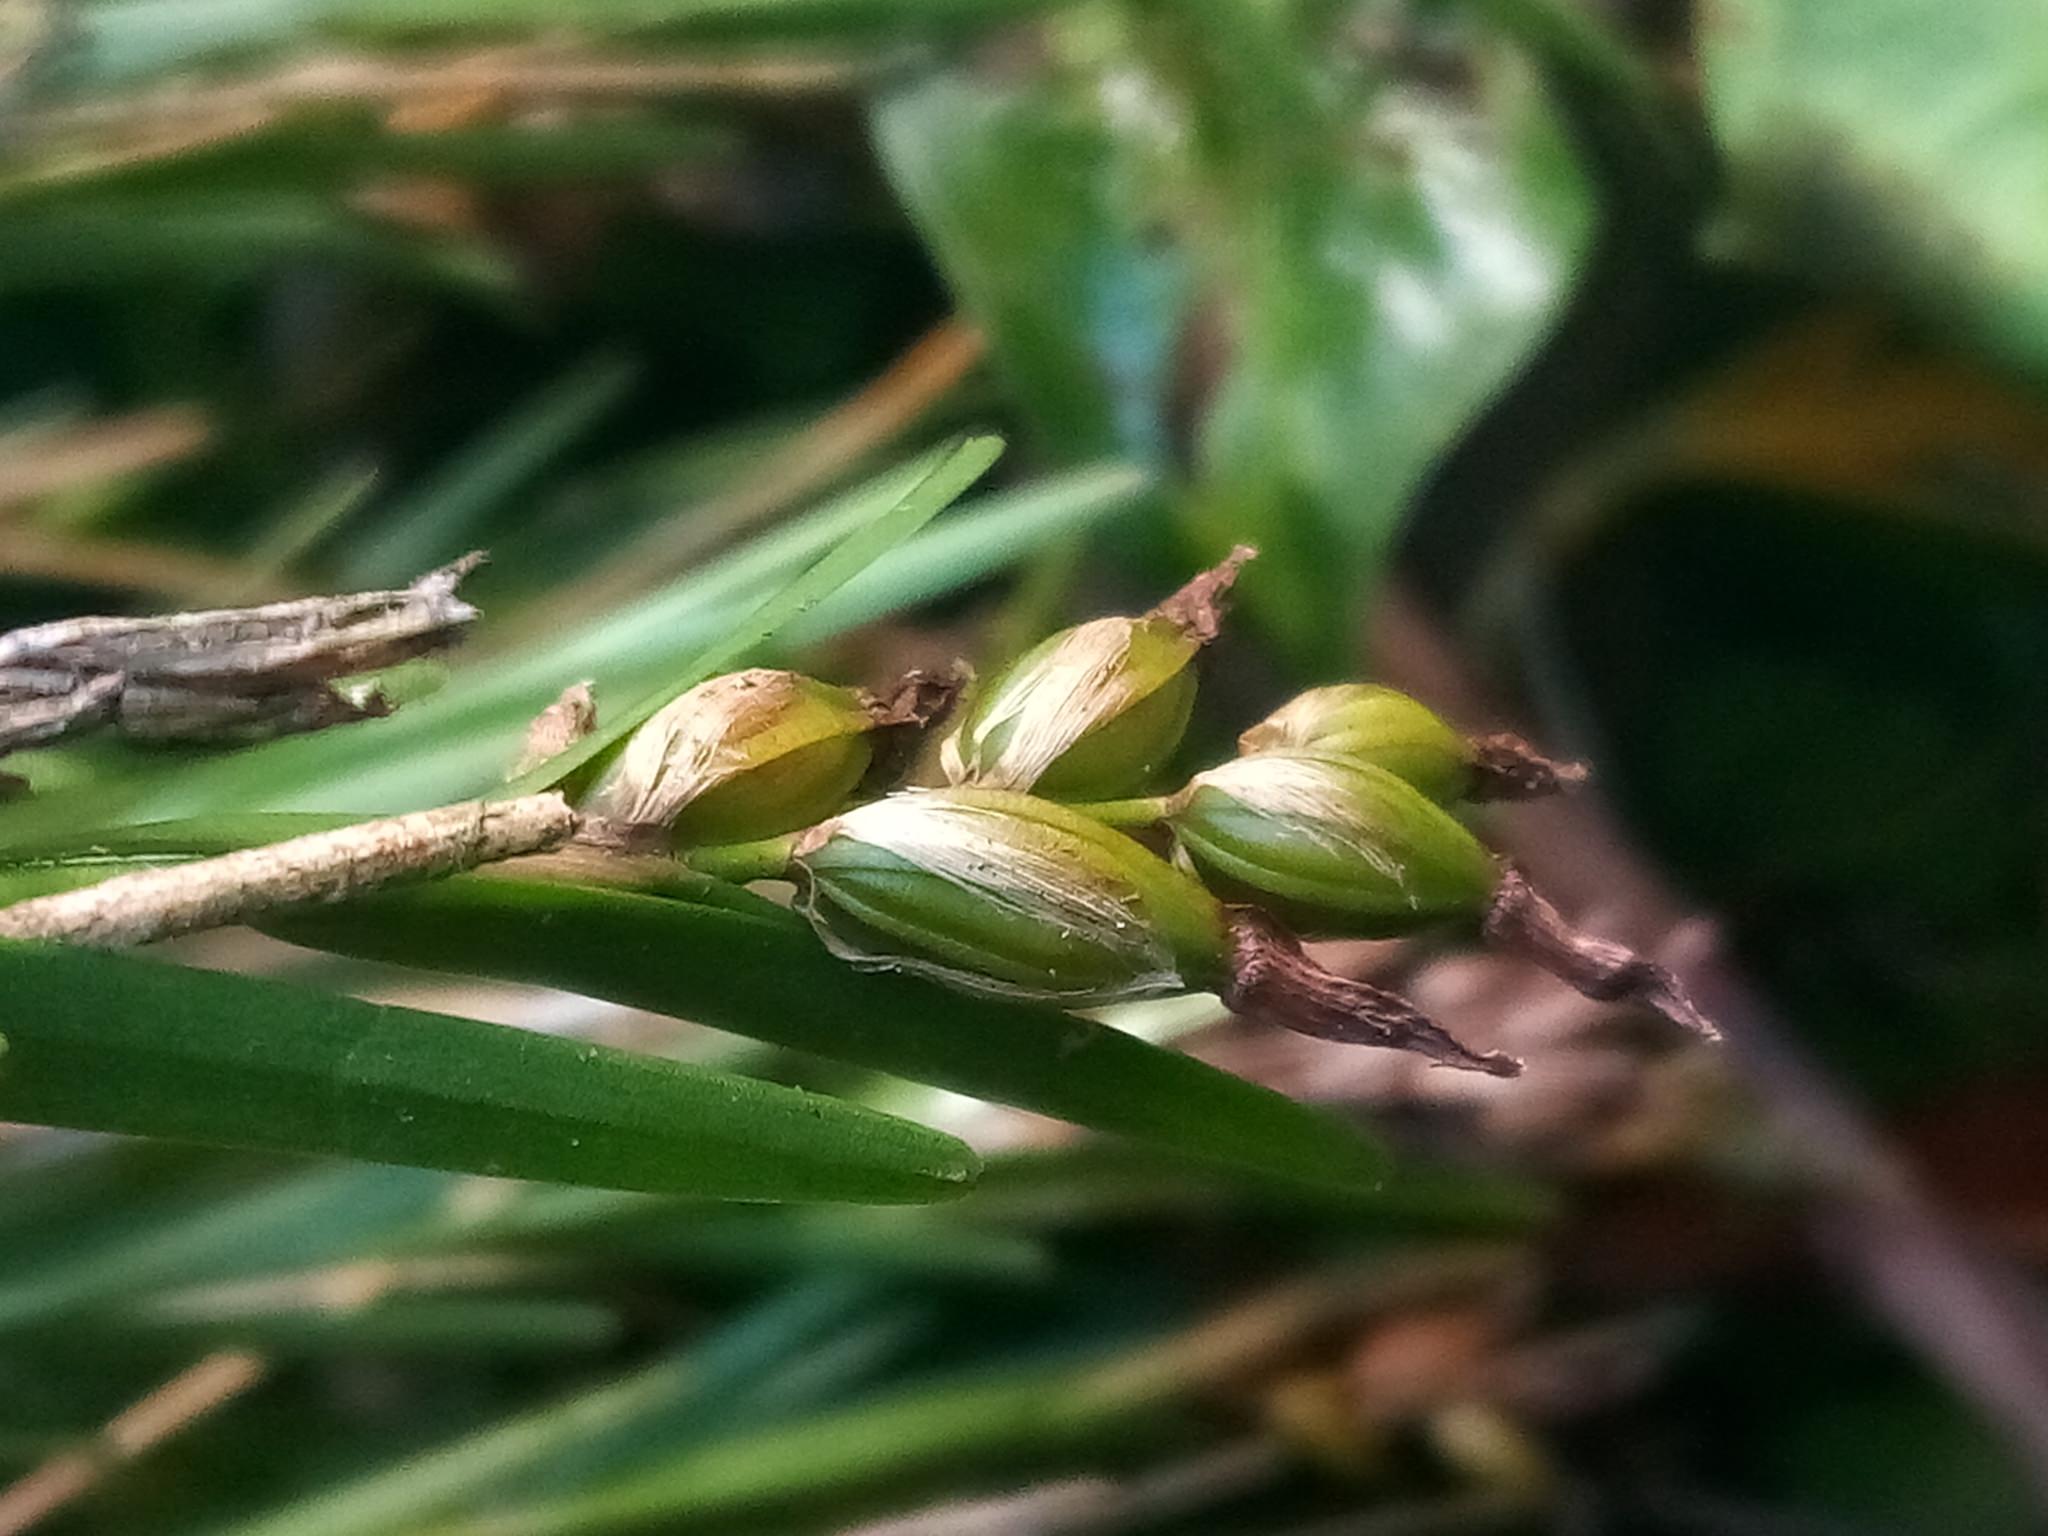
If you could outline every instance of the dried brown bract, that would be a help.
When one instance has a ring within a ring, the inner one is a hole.
[[[455,595],[457,585],[484,557],[474,554],[426,574],[405,588],[293,600],[249,608],[200,611],[142,618],[88,617],[23,628],[0,636],[0,754],[108,725],[135,739],[166,741],[259,740],[387,714],[390,705],[374,691],[356,696],[333,683],[452,646],[478,611]]]
[[[1464,1045],[1407,1000],[1372,985],[1328,972],[1307,957],[1297,939],[1272,918],[1255,909],[1239,907],[1228,914],[1232,962],[1223,1000],[1234,1012],[1307,1035],[1343,1043],[1381,1046],[1416,1052],[1440,1064],[1506,1077],[1520,1075],[1523,1062],[1504,1053],[1476,1051]]]
[[[1639,1005],[1705,1040],[1719,1041],[1721,1032],[1701,1011],[1673,972],[1623,945],[1584,934],[1571,926],[1551,903],[1537,893],[1518,869],[1506,866],[1484,919],[1483,932],[1489,946],[1529,959],[1592,1000]]]
[[[1200,573],[1153,609],[1153,615],[1170,621],[1199,643],[1205,645],[1213,643],[1220,633],[1227,606],[1227,599],[1244,565],[1256,557],[1258,552],[1254,546],[1240,544],[1235,546],[1221,563]]]
[[[118,712],[125,681],[119,673],[87,676],[47,669],[19,667],[0,670],[0,754],[53,741],[73,733],[111,722]]]
[[[520,755],[505,776],[509,780],[515,780],[576,744],[595,729],[597,720],[596,706],[591,683],[586,679],[565,687],[557,698],[530,722]]]
[[[1521,738],[1506,732],[1472,738],[1470,745],[1473,756],[1471,798],[1483,801],[1509,801],[1541,798],[1579,788],[1589,779],[1589,768],[1582,762],[1545,758]]]

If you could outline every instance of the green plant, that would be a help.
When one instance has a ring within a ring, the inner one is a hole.
[[[981,1528],[1123,1536],[1840,1525],[2014,1536],[2040,1528],[2048,1388],[2037,1308],[2043,917],[2045,575],[2038,0],[1723,0],[580,0],[83,0],[0,6],[0,632],[42,639],[1,659],[0,929],[172,940],[136,955],[14,941],[0,957],[0,1535],[667,1530],[870,1536]],[[1243,537],[1261,546],[1227,632],[1141,609]],[[178,656],[183,615],[374,589],[358,610],[313,598]],[[381,653],[285,630],[347,612],[394,620]],[[1598,765],[1579,794],[1576,772],[1488,729],[1516,723]],[[935,740],[919,733],[963,657],[980,672]],[[1721,1051],[1645,1015],[1702,1025],[1675,971],[1730,1029]],[[963,824],[1018,855],[1007,871],[962,858]],[[744,729],[697,728],[758,690]]]

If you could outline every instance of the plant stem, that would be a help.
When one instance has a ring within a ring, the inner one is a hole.
[[[751,842],[710,846],[686,850],[681,856],[691,870],[736,883],[776,878],[787,870],[796,841],[797,833]]]
[[[1173,796],[1153,796],[1068,805],[1068,808],[1112,827],[1125,828],[1143,828],[1160,822],[1169,814]]]
[[[79,889],[31,898],[0,909],[0,938],[55,939],[101,947],[126,947],[236,923],[284,907],[345,899],[402,879],[438,877],[559,846],[573,834],[578,818],[559,794],[549,793],[496,802],[471,802],[351,825],[170,866],[133,870]]]

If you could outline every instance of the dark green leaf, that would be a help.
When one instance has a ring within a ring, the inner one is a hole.
[[[478,520],[590,429],[626,395],[635,371],[619,359],[601,356],[586,363],[516,407],[481,438],[465,447],[438,475],[382,515],[376,527],[358,534],[343,570],[343,586],[363,589],[400,586],[418,573],[460,556],[476,543]]]
[[[0,1081],[0,1119],[623,1188],[698,1193],[730,1198],[919,1201],[951,1197],[969,1185],[979,1165],[971,1152],[952,1137],[856,1106],[759,1082],[545,1035],[315,993],[281,984],[63,947],[0,945],[0,983],[9,1049]]]
[[[79,196],[7,214],[6,240],[0,242],[0,292],[179,283],[210,291],[269,272],[284,260],[305,259],[449,284],[482,297],[501,298],[512,286],[512,270],[494,255],[468,243],[415,233],[354,213],[314,195],[262,192],[245,195],[205,192],[179,195]]]
[[[369,958],[543,983],[671,1014],[760,1039],[1177,1148],[1188,1153],[1307,1181],[1353,1185],[1378,1179],[1385,1165],[1378,1147],[1328,1116],[1188,1058],[1097,1023],[1050,1009],[958,996],[911,977],[853,971],[824,952],[801,918],[763,901],[723,906],[496,876],[463,878],[278,918],[270,928],[296,942]]]
[[[446,1177],[416,1169],[348,1166],[277,1179],[189,1209],[177,1202],[156,1201],[97,1241],[88,1240],[52,1258],[46,1245],[32,1250],[38,1258],[0,1283],[0,1330],[35,1328],[84,1309],[101,1308],[163,1288],[190,1286],[336,1263],[398,1231],[428,1220],[448,1193]],[[52,1222],[39,1223],[46,1235]]]
[[[498,1296],[458,1297],[400,1295],[349,1307],[323,1302],[211,1309],[182,1297],[131,1311],[92,1314],[72,1326],[90,1342],[153,1346],[162,1341],[193,1347],[253,1347],[280,1356],[346,1356],[362,1352],[404,1356],[469,1356],[498,1359],[599,1351],[616,1345],[623,1331],[616,1311],[610,1305],[567,1298]],[[42,1339],[65,1338],[64,1328],[43,1332]]]
[[[653,1425],[669,1427],[785,1362],[793,1354],[825,1344],[867,1298],[860,1288],[820,1282],[755,1305],[696,1347],[615,1381],[546,1404],[384,1469],[344,1483],[232,1528],[235,1536],[387,1536],[463,1503],[483,1491],[504,1489],[510,1480],[531,1477],[568,1457],[594,1458],[601,1468],[606,1448],[621,1440],[634,1443]]]

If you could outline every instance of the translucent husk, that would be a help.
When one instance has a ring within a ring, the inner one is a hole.
[[[941,764],[949,783],[1080,797],[1108,796],[1140,785],[1165,762],[1183,735],[1193,703],[1194,679],[1190,666],[1200,645],[1166,620],[1115,617],[1095,620],[1058,633],[1029,652],[987,689],[942,748]]]

